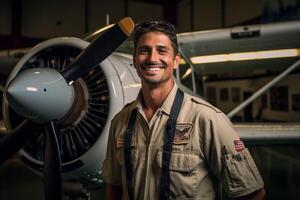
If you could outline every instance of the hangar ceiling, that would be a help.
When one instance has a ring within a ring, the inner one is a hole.
[[[17,48],[30,47],[38,43],[44,39],[31,38],[27,38],[22,35],[22,26],[24,26],[22,19],[23,14],[22,10],[26,1],[22,0],[13,0],[10,2],[11,24],[11,35],[0,35],[0,45],[1,43],[0,49],[13,49]],[[149,4],[154,4],[162,6],[163,12],[163,18],[168,21],[176,25],[177,23],[177,4],[183,0],[124,0],[125,17],[127,15],[128,9],[127,7],[129,2],[141,2]],[[91,1],[89,0],[84,0],[85,24],[85,31],[90,32],[88,25],[88,18],[89,9],[88,7]],[[194,0],[190,0],[191,4]]]

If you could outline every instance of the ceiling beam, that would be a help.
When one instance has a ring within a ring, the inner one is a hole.
[[[12,43],[12,48],[19,48],[21,45],[21,39],[22,21],[21,17],[22,15],[22,0],[12,0],[11,3],[11,25]]]

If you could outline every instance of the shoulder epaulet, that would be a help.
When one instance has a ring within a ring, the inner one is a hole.
[[[192,96],[191,95],[191,100],[196,103],[199,104],[203,105],[204,106],[208,107],[212,109],[216,112],[218,113],[222,113],[222,111],[212,105],[208,102],[198,97]]]
[[[123,112],[123,114],[129,111],[127,110],[130,109],[130,105],[131,106],[136,102],[134,101],[128,103],[116,114],[115,115],[113,118],[114,121],[115,119],[120,117],[120,114],[121,116]]]

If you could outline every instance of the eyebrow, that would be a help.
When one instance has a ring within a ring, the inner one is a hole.
[[[168,46],[160,45],[156,45],[155,48],[164,49],[170,50],[169,49],[171,48],[166,47]],[[140,47],[139,45],[137,49],[141,49],[145,48],[149,49],[150,48],[151,50],[152,47],[148,45],[141,45]]]

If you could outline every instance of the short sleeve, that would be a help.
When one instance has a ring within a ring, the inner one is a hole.
[[[238,134],[234,129],[233,125],[224,113],[220,112],[216,112],[213,116],[205,121],[203,132],[203,143],[205,157],[211,170],[219,180],[223,182],[223,186],[229,197],[235,197],[247,195],[263,187],[263,181],[251,156],[247,148],[246,149]]]
[[[115,138],[115,123],[113,119],[110,127],[108,143],[106,155],[106,157],[103,164],[102,171],[102,177],[106,183],[113,185],[120,186],[121,186],[121,167],[117,159],[116,151]]]

